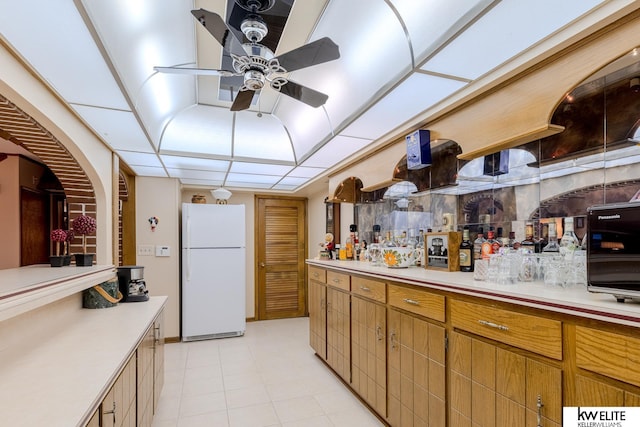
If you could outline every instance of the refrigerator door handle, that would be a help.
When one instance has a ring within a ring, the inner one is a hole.
[[[191,219],[189,214],[187,212],[186,229],[186,239],[187,257],[186,264],[186,276],[187,282],[191,280],[191,247],[190,242],[191,226]]]

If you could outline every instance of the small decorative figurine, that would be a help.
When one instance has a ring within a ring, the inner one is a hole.
[[[331,233],[326,233],[325,238],[325,247],[329,254],[329,259],[333,259],[333,253],[335,249],[334,238],[333,234]]]
[[[159,218],[155,216],[153,216],[148,219],[151,229],[152,233],[156,228],[159,222]]]

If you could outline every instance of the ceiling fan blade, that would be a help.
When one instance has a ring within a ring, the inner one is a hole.
[[[325,104],[328,99],[328,95],[325,94],[299,84],[289,80],[288,82],[280,87],[279,91],[284,94],[300,101],[315,108],[319,107]]]
[[[340,58],[339,47],[330,38],[325,37],[276,57],[280,65],[288,72],[334,60]]]
[[[240,90],[237,94],[235,99],[230,109],[232,111],[239,111],[248,109],[250,107],[255,91],[253,90]]]
[[[191,13],[223,47],[228,52],[240,56],[246,56],[247,54],[243,48],[242,43],[228,27],[222,18],[218,14],[202,9],[192,10]]]
[[[227,77],[236,75],[231,71],[225,70],[207,69],[188,67],[167,67],[155,66],[154,69],[155,71],[163,73],[175,74],[198,75],[202,75],[223,76]]]

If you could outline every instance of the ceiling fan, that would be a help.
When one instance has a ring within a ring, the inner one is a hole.
[[[268,32],[267,25],[258,13],[266,11],[273,6],[276,0],[235,0],[236,4],[249,12],[241,23],[240,28],[249,43],[241,42],[218,14],[202,9],[190,11],[193,15],[232,57],[232,70],[223,70],[182,67],[167,67],[155,66],[154,70],[165,73],[229,76],[244,76],[244,83],[240,88],[230,109],[232,111],[241,111],[249,108],[255,93],[260,90],[268,83],[273,89],[313,107],[317,108],[325,104],[328,99],[327,95],[290,80],[285,76],[289,72],[331,61],[340,58],[339,48],[330,38],[325,37],[275,57],[270,49],[260,43]]]

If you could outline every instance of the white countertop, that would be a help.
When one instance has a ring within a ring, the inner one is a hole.
[[[113,278],[116,274],[115,267],[111,265],[96,265],[85,267],[68,266],[64,267],[51,267],[47,265],[36,265],[18,268],[0,270],[0,321],[5,320],[18,315],[45,305]]]
[[[3,358],[0,364],[0,399],[2,410],[2,425],[13,426],[54,426],[67,427],[81,425],[86,422],[99,403],[99,399],[106,393],[108,385],[114,381],[118,373],[143,337],[145,332],[166,302],[167,297],[152,297],[148,302],[122,303],[115,307],[102,309],[79,309],[74,311],[61,329],[41,342],[25,345],[26,350],[20,352],[20,357]]]
[[[640,327],[640,303],[633,301],[618,303],[612,295],[591,293],[585,287],[577,288],[564,288],[548,286],[541,282],[523,283],[505,285],[473,280],[473,273],[436,271],[417,267],[411,267],[404,269],[391,269],[384,266],[372,266],[370,262],[308,259],[307,264],[341,270],[347,273],[356,273],[377,278],[463,294],[476,296],[498,301],[503,301],[530,307],[541,308],[546,310],[636,327]]]

